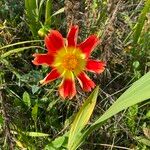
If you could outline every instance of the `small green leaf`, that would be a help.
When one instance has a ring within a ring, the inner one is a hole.
[[[31,106],[31,102],[29,94],[25,91],[23,94],[23,100],[26,106],[30,107]]]
[[[32,109],[32,117],[35,122],[36,122],[37,118],[38,108],[38,104],[36,103]]]
[[[134,69],[137,69],[140,65],[139,61],[134,61],[133,64]]]
[[[64,6],[63,8],[62,8],[55,12],[52,16],[55,16],[59,14],[64,12],[65,10]]]
[[[49,136],[49,134],[37,132],[26,132],[24,133],[28,136],[35,137],[45,137]]]
[[[45,146],[44,150],[66,150],[67,143],[68,139],[68,132],[67,132],[62,136],[60,136],[55,139],[49,143],[49,144]]]
[[[58,148],[62,146],[65,140],[65,137],[63,136],[59,137],[58,136],[57,140],[54,140],[53,142],[53,146],[56,148]]]
[[[32,93],[34,94],[39,90],[39,86],[35,85],[33,85],[32,88]]]
[[[20,131],[21,133],[27,135],[27,136],[36,137],[45,137],[49,136],[49,134],[38,132],[28,132]],[[11,133],[15,135],[19,134],[18,133],[18,132],[11,130]]]
[[[146,113],[146,117],[149,118],[150,118],[150,110]]]
[[[0,125],[2,125],[4,121],[3,117],[2,116],[1,114],[0,117]]]

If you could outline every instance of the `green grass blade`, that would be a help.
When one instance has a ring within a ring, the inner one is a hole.
[[[31,31],[35,39],[38,39],[38,30],[39,30],[41,26],[40,21],[39,22],[40,16],[38,15],[40,15],[38,6],[38,2],[35,0],[25,0],[25,4],[26,16],[27,23],[30,28]]]
[[[60,9],[53,14],[51,15],[54,16],[55,16],[64,12],[65,10],[65,8],[64,7]]]
[[[33,9],[36,9],[36,0],[25,0],[25,7],[26,9],[29,13],[32,12]],[[28,14],[30,15],[32,14]],[[31,17],[32,17],[33,16],[31,16]]]
[[[19,131],[22,133],[26,135],[26,136],[35,137],[44,137],[51,136],[49,134],[38,132],[27,132]],[[19,134],[15,131],[12,131],[11,129],[11,133],[16,135]]]
[[[80,109],[75,118],[71,126],[71,128],[69,132],[68,147],[69,150],[74,150],[74,143],[76,146],[76,140],[78,139],[78,135],[79,135],[81,131],[85,126],[88,122],[90,118],[90,116],[91,116],[95,106],[98,94],[99,88],[100,87],[96,87],[96,88],[88,98]]]
[[[43,13],[43,9],[44,3],[45,0],[40,0],[38,9],[40,18],[42,14]]]
[[[21,51],[27,50],[31,48],[43,48],[39,46],[29,46],[27,47],[23,47],[14,49],[7,52],[1,55],[0,59],[2,59],[16,53],[23,52]]]
[[[150,0],[147,0],[145,3],[145,5],[139,17],[138,21],[136,25],[135,31],[133,35],[133,43],[136,44],[137,43],[142,31],[142,29],[144,25],[146,19],[146,15],[150,10]]]
[[[24,41],[16,43],[11,44],[1,47],[0,46],[0,50],[3,49],[8,48],[14,46],[28,43],[41,42],[44,40],[32,40],[30,41]]]
[[[49,25],[50,27],[51,19],[51,14],[52,4],[52,0],[48,0],[46,1],[46,5],[45,18],[45,25]]]
[[[39,11],[40,11],[42,7],[45,0],[41,0],[39,4]]]

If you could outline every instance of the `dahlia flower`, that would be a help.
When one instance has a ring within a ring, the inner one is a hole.
[[[47,53],[43,54],[33,54],[34,57],[33,64],[38,65],[46,65],[50,67],[51,71],[44,79],[39,82],[44,85],[56,79],[61,78],[62,80],[59,86],[59,92],[60,96],[64,99],[67,98],[72,99],[76,94],[75,78],[76,78],[84,91],[91,91],[91,89],[95,87],[95,83],[88,77],[86,73],[87,71],[95,73],[99,73],[98,74],[103,72],[105,68],[105,63],[101,61],[97,60],[94,60],[89,58],[91,53],[94,49],[100,42],[99,38],[95,35],[91,35],[85,40],[79,44],[77,44],[78,29],[78,25],[75,25],[70,28],[66,39],[64,39],[62,35],[56,30],[50,30],[48,34],[47,36],[46,34],[44,41],[47,49]]]

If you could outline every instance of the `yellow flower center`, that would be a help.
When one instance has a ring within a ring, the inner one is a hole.
[[[66,47],[68,48],[63,48],[59,50],[55,56],[55,61],[54,59],[53,65],[63,77],[67,78],[71,78],[71,75],[69,74],[73,74],[72,73],[77,76],[79,74],[84,70],[86,65],[86,61],[85,56],[80,49],[72,47],[71,48],[69,47],[70,48]]]
[[[76,56],[73,54],[67,54],[66,56],[65,54],[62,64],[64,68],[71,71],[75,69],[76,68],[78,64],[78,60]]]

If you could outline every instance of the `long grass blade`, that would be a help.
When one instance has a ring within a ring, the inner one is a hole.
[[[146,0],[148,1],[145,1],[145,5],[139,17],[138,21],[136,25],[135,31],[133,35],[133,43],[136,44],[137,43],[142,31],[142,29],[144,25],[146,18],[147,13],[150,11],[150,0]]]
[[[1,55],[0,59],[2,59],[16,53],[18,53],[28,49],[35,48],[43,48],[39,46],[29,46],[27,47],[23,47],[14,49],[7,52]]]
[[[30,41],[24,41],[16,43],[11,44],[1,47],[0,46],[0,50],[3,49],[4,49],[14,46],[28,43],[41,42],[44,40],[32,40]]]
[[[88,122],[90,118],[90,116],[91,116],[95,106],[98,94],[99,88],[100,87],[97,87],[88,98],[80,109],[75,118],[71,126],[71,128],[69,132],[68,148],[70,150],[75,150],[74,148],[74,144],[75,144],[81,131],[85,126]]]
[[[51,14],[52,4],[52,0],[48,0],[46,1],[46,5],[45,18],[45,25],[50,25],[51,21]]]

